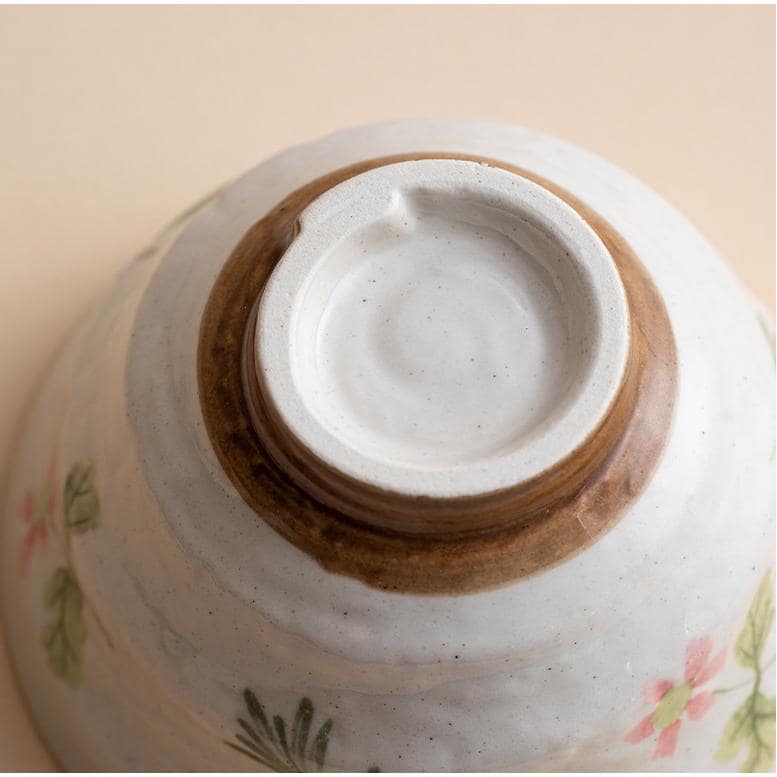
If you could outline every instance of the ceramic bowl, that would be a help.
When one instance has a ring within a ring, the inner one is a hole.
[[[10,472],[2,548],[5,619],[13,660],[35,719],[61,764],[76,770],[462,771],[769,770],[774,758],[774,355],[768,319],[689,222],[647,188],[599,158],[566,143],[517,127],[462,121],[411,121],[354,129],[284,152],[197,204],[131,263],[58,355],[23,430]]]

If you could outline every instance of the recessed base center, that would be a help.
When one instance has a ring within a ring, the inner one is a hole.
[[[342,507],[362,486],[381,493],[446,500],[492,494],[529,482],[564,461],[601,423],[621,386],[629,347],[628,308],[618,272],[601,240],[578,214],[549,191],[514,174],[476,163],[453,160],[426,160],[385,166],[352,178],[327,191],[301,213],[297,235],[269,279],[258,307],[254,356],[259,388],[272,420],[271,448],[285,468],[322,496],[342,488],[347,495],[332,502]]]
[[[580,368],[580,354],[571,346],[567,314],[549,271],[511,238],[490,227],[473,225],[405,201],[399,213],[356,233],[338,245],[326,262],[341,273],[321,314],[316,343],[315,367],[305,379],[311,381],[309,406],[319,420],[355,449],[372,458],[423,467],[479,463],[514,448],[553,420]]]

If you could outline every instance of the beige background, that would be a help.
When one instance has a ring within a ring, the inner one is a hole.
[[[767,7],[184,7],[0,8],[0,282],[2,394],[0,409],[0,469],[13,454],[12,431],[24,403],[64,331],[153,233],[198,196],[282,148],[343,126],[401,117],[466,116],[520,123],[570,140],[599,153],[639,177],[683,211],[734,265],[741,279],[769,306],[774,306],[775,127],[774,8]],[[0,769],[46,769],[51,764],[27,721],[0,650]]]

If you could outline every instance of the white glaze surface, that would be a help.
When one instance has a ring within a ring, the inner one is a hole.
[[[10,505],[18,505],[29,480],[43,475],[58,413],[66,412],[61,459],[94,458],[104,517],[100,535],[86,535],[75,551],[82,584],[111,634],[110,647],[93,628],[85,650],[88,676],[77,694],[54,681],[37,646],[43,622],[39,589],[13,579],[14,562],[4,564],[12,649],[37,716],[68,766],[84,769],[242,769],[256,766],[224,745],[243,711],[238,691],[253,687],[270,710],[290,716],[302,694],[335,721],[327,764],[332,769],[361,770],[374,763],[385,769],[721,769],[713,757],[723,727],[741,699],[722,695],[703,721],[685,722],[678,752],[672,761],[650,761],[651,743],[627,744],[622,737],[648,711],[640,697],[646,681],[682,675],[683,652],[690,639],[709,634],[718,646],[731,646],[771,556],[774,509],[773,361],[751,302],[709,247],[676,212],[633,179],[580,149],[518,128],[463,122],[415,122],[352,130],[282,154],[248,173],[192,219],[167,255],[133,267],[67,352],[44,393],[11,479]],[[196,391],[195,353],[199,318],[219,268],[246,229],[289,192],[316,176],[359,159],[429,149],[487,155],[528,168],[570,190],[612,223],[642,258],[664,297],[677,339],[680,379],[676,418],[660,468],[628,514],[603,540],[557,568],[498,590],[456,597],[379,593],[350,578],[331,576],[253,515],[218,465],[204,430]],[[719,677],[721,688],[743,682],[742,670],[730,659]],[[18,546],[19,522],[10,522],[8,548]]]

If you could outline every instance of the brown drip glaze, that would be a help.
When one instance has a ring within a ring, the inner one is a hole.
[[[614,524],[647,483],[663,450],[672,418],[676,386],[676,352],[670,324],[663,302],[641,263],[621,236],[591,209],[564,190],[530,172],[496,160],[451,153],[414,153],[361,162],[328,174],[293,192],[248,231],[227,261],[211,293],[201,323],[198,362],[200,396],[205,423],[218,458],[245,501],[281,535],[317,559],[328,571],[349,575],[381,589],[421,593],[464,593],[501,585],[549,567],[590,545]],[[384,492],[329,469],[290,435],[263,392],[251,360],[255,308],[267,279],[296,233],[296,219],[309,203],[329,188],[353,176],[379,166],[418,159],[460,159],[506,169],[548,189],[578,212],[600,237],[618,268],[629,303],[631,331],[630,353],[622,386],[602,422],[581,446],[541,476],[513,488],[467,498],[434,500]],[[273,459],[285,460],[294,469],[293,479]],[[253,424],[262,430],[263,443]]]

